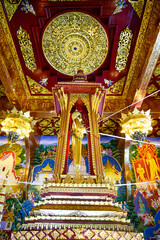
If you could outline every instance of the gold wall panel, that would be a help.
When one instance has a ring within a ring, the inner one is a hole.
[[[121,71],[125,69],[128,58],[129,53],[131,45],[132,38],[133,36],[132,32],[128,27],[128,26],[123,30],[121,31],[119,39],[117,52],[115,68],[119,71]]]
[[[25,64],[28,69],[32,71],[36,70],[37,67],[36,64],[34,56],[34,54],[32,46],[32,42],[31,42],[29,33],[24,29],[20,26],[18,30],[17,31],[17,39],[18,37],[20,47]]]

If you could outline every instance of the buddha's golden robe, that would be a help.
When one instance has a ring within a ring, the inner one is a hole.
[[[86,131],[84,126],[83,125],[81,115],[78,115],[77,117],[73,119],[72,126],[72,146],[73,158],[74,166],[77,166],[77,169],[79,169],[81,164],[81,160],[82,146],[82,142],[83,136]]]

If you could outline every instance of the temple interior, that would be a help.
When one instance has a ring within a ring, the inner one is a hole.
[[[160,59],[160,7],[159,0],[0,0],[0,7],[0,185],[0,239],[23,240],[48,240],[52,239],[71,240],[103,240],[160,239]]]

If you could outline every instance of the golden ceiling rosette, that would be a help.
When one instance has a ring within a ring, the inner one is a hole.
[[[122,112],[120,122],[121,120],[121,125],[122,129],[121,132],[125,134],[128,139],[133,139],[141,141],[143,141],[146,137],[149,131],[152,130],[152,126],[151,125],[152,121],[150,113],[150,110],[149,110],[145,112],[142,110],[143,111],[139,111],[136,107],[133,112],[128,112],[128,114],[125,114],[123,113]]]
[[[30,116],[30,112],[26,112],[24,113],[21,111],[19,111],[14,107],[11,111],[3,112],[3,116],[4,120],[1,122],[2,126],[2,128],[1,130],[7,134],[7,138],[8,142],[13,143],[17,142],[19,139],[23,139],[25,137],[29,136],[29,132],[33,132],[33,128],[34,124],[38,121],[33,120],[33,117]]]
[[[91,16],[85,13],[81,12],[66,12],[54,18],[49,22],[44,31],[42,38],[42,47],[44,55],[49,64],[58,71],[64,74],[72,76],[76,74],[78,69],[80,65],[83,70],[85,75],[93,72],[100,67],[105,60],[107,56],[108,50],[108,37],[106,31],[102,25],[98,20]]]

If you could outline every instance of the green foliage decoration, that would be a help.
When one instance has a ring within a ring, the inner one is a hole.
[[[135,206],[133,200],[133,195],[131,199],[131,200],[127,202],[128,211],[127,214],[127,219],[130,219],[130,221],[135,230],[138,230],[138,228],[141,222],[140,219],[139,219],[137,214],[134,210]]]

